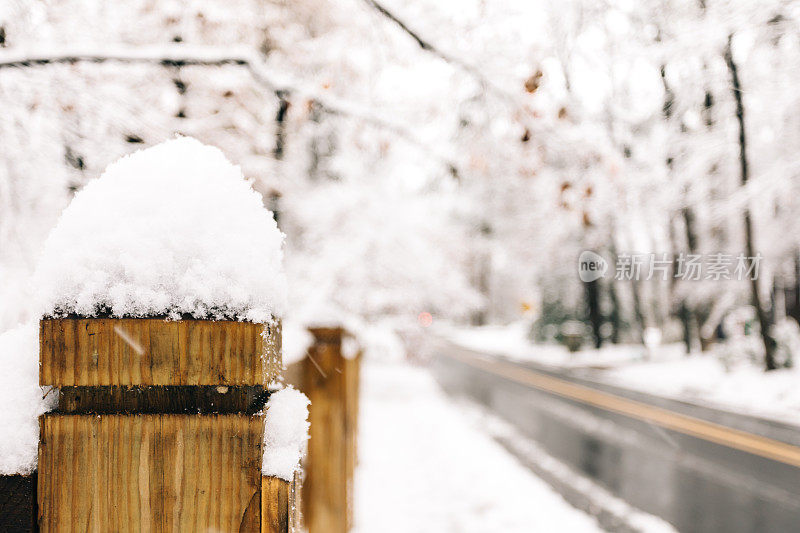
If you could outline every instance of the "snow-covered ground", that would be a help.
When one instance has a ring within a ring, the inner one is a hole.
[[[506,356],[512,359],[523,361],[534,361],[545,364],[561,367],[606,367],[638,360],[647,360],[648,352],[642,345],[610,345],[600,351],[587,349],[572,353],[560,345],[531,343],[528,338],[530,324],[524,320],[509,325],[473,327],[440,326],[435,333],[465,347],[489,354]],[[680,354],[679,346],[669,346],[659,352],[659,357]]]
[[[715,355],[695,353],[688,357],[649,362],[636,362],[603,372],[602,377],[607,381],[648,392],[732,410],[742,413],[776,419],[795,424],[800,424],[800,368],[784,369],[765,372],[759,366],[743,363],[728,370]]]
[[[497,531],[506,533],[567,531],[581,533],[601,530],[593,518],[574,508],[544,482],[531,473],[479,426],[479,421],[446,396],[425,369],[398,362],[391,363],[367,361],[364,365],[359,444],[359,462],[356,475],[355,524],[357,532],[434,532],[481,533]]]
[[[436,333],[460,345],[492,355],[500,355],[522,361],[530,361],[558,367],[591,369],[593,378],[650,393],[754,415],[800,424],[800,368],[782,369],[765,373],[759,364],[747,360],[725,361],[718,351],[685,355],[682,344],[667,344],[648,349],[640,345],[608,345],[600,350],[586,349],[573,353],[558,345],[533,344],[526,337],[528,325],[521,322],[506,326],[489,326],[477,328],[440,328]]]

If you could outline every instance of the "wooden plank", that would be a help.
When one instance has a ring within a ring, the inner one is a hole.
[[[290,483],[282,479],[271,476],[262,476],[262,509],[261,514],[262,518],[261,529],[261,533],[289,533],[290,511],[290,506],[289,502],[291,490]]]
[[[56,386],[127,386],[266,385],[278,376],[281,366],[280,325],[272,326],[248,322],[197,320],[180,320],[172,321],[155,318],[61,318],[40,320],[40,384]]]
[[[36,531],[36,473],[29,475],[0,475],[0,531],[10,533],[26,533]]]
[[[346,533],[348,525],[348,445],[346,425],[346,390],[345,364],[341,352],[342,328],[312,328],[311,332],[316,339],[303,362],[303,381],[301,389],[310,399],[309,419],[311,424],[306,461],[306,477],[303,484],[303,519],[309,533]]]
[[[304,367],[303,360],[300,360],[288,365],[283,371],[282,375],[286,383],[291,384],[298,388],[301,388],[303,384],[303,375]]]
[[[360,351],[356,357],[344,358],[344,375],[346,391],[345,396],[345,420],[346,442],[346,463],[345,467],[347,484],[347,530],[352,529],[354,522],[354,482],[357,459],[358,424],[360,387],[360,369],[362,353]]]
[[[264,427],[263,417],[242,415],[69,415],[47,414],[40,417],[41,435],[39,454],[38,503],[39,526],[42,532],[83,530],[90,531],[259,531],[261,508],[261,450]]]
[[[268,377],[268,381],[275,381],[280,375],[283,368],[282,357],[282,322],[278,319],[275,325],[270,328],[262,332],[261,347],[261,352],[263,355],[264,374]],[[268,383],[265,380],[264,384]]]
[[[302,471],[295,471],[292,482],[290,486],[289,501],[288,505],[289,509],[289,531],[292,532],[306,531],[302,524],[301,503],[302,486],[301,485],[301,475]]]
[[[347,334],[342,328],[328,328],[311,328],[315,340],[305,358],[288,366],[283,373],[286,382],[292,384],[312,398],[310,413],[312,428],[308,454],[304,462],[306,473],[306,478],[295,499],[298,511],[293,517],[310,531],[317,532],[350,530],[353,525],[354,478],[357,456],[357,447],[361,352],[354,358],[343,358],[341,351],[342,337]]]

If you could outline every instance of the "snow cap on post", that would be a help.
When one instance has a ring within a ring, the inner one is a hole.
[[[104,314],[116,317],[162,316],[245,320],[264,323],[283,314],[286,298],[286,284],[282,264],[283,236],[259,195],[245,179],[240,168],[229,162],[220,150],[188,137],[180,137],[131,154],[110,165],[100,178],[87,184],[67,207],[46,242],[35,276],[45,315],[58,316],[73,314],[90,317]]]

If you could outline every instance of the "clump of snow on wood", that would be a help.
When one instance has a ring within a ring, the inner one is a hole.
[[[359,343],[354,336],[346,333],[342,340],[341,352],[344,358],[350,359],[354,359],[361,353],[362,349]]]
[[[264,475],[274,476],[290,481],[298,467],[308,436],[309,425],[308,418],[308,409],[310,402],[306,396],[292,387],[288,387],[272,394],[269,399],[265,416],[264,452],[263,456],[262,471]]]
[[[48,410],[53,408],[58,397],[54,393],[43,399],[44,391],[38,384],[38,329],[36,323],[31,323],[8,331],[0,335],[0,475],[22,474],[26,475],[31,473],[36,469],[39,432],[37,417]]]
[[[180,137],[132,154],[110,165],[99,179],[89,183],[67,207],[45,243],[36,274],[45,314],[74,313],[90,317],[105,311],[114,316],[191,315],[197,318],[232,318],[262,322],[283,313],[287,289],[282,264],[282,236],[270,212],[263,207],[262,198],[245,179],[240,168],[229,162],[220,150],[188,137]]]

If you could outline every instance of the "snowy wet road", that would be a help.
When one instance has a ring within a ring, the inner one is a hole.
[[[595,383],[570,373],[554,371],[531,363],[514,363],[498,358],[484,358],[480,354],[446,343],[437,344],[433,371],[446,390],[478,400],[538,442],[543,449],[637,507],[667,519],[681,531],[716,532],[780,532],[797,530],[800,519],[800,432],[792,426],[715,410]]]

